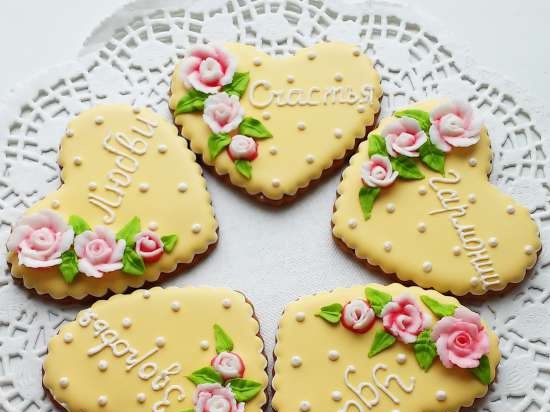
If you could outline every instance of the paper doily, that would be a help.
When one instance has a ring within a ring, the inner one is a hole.
[[[494,153],[492,181],[527,206],[539,224],[544,244],[550,242],[550,200],[547,179],[550,174],[550,138],[550,122],[539,104],[523,90],[497,74],[478,67],[461,44],[450,37],[445,28],[409,7],[380,2],[352,0],[303,1],[229,0],[188,1],[152,0],[136,1],[103,22],[86,41],[81,58],[49,69],[18,86],[3,102],[0,112],[0,243],[4,244],[12,224],[29,205],[59,186],[57,147],[68,119],[84,109],[102,102],[124,102],[147,105],[169,117],[167,98],[170,74],[177,57],[191,44],[206,41],[233,40],[257,46],[270,54],[283,55],[320,40],[341,40],[358,44],[375,62],[384,86],[383,112],[400,105],[438,95],[467,98],[484,113],[491,134]],[[276,210],[260,208],[206,174],[220,226],[221,239],[217,250],[205,261],[186,274],[171,277],[165,285],[203,284],[228,286],[245,292],[256,306],[269,357],[273,347],[277,321],[285,304],[304,294],[371,281],[387,283],[389,278],[370,273],[335,247],[330,235],[330,217],[339,176],[331,177],[291,207]],[[550,411],[550,330],[547,326],[550,322],[550,271],[543,268],[550,262],[550,252],[543,250],[537,268],[521,285],[500,296],[491,296],[467,303],[484,316],[500,336],[503,359],[490,394],[470,410],[481,411]],[[13,283],[1,248],[0,261],[0,412],[54,411],[53,407],[41,386],[41,359],[45,352],[48,337],[82,305],[71,306],[41,298]]]

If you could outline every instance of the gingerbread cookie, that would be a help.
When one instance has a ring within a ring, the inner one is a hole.
[[[491,168],[492,155],[488,133],[475,110],[466,102],[446,100],[422,103],[396,112],[390,117],[382,121],[378,128],[370,133],[367,141],[361,144],[357,154],[353,156],[340,184],[333,217],[333,234],[339,244],[370,264],[379,267],[386,273],[394,273],[403,281],[412,281],[421,286],[461,295],[469,293],[478,295],[504,289],[508,284],[522,281],[527,271],[535,265],[541,245],[537,226],[526,209],[490,183],[488,178]]]
[[[64,325],[57,336],[51,339],[44,363],[44,384],[56,401],[69,411],[138,411],[161,412],[199,411],[206,412],[260,412],[266,403],[265,390],[268,384],[267,361],[263,352],[263,342],[259,334],[259,325],[254,316],[253,308],[240,293],[224,288],[188,288],[137,290],[130,295],[117,295],[105,301],[99,301],[90,308],[79,313],[76,320]]]
[[[193,47],[175,69],[171,86],[170,107],[174,114],[176,125],[181,127],[182,135],[189,139],[192,151],[200,155],[205,164],[214,167],[216,173],[227,177],[232,184],[243,189],[255,198],[276,204],[289,200],[328,170],[336,167],[355,146],[357,139],[365,136],[365,128],[373,125],[380,106],[379,101],[381,96],[380,79],[370,60],[354,46],[336,43],[323,43],[299,50],[294,57],[274,58],[250,46],[230,43],[223,46],[205,45]]]
[[[471,405],[475,399],[484,396],[495,377],[496,368],[500,360],[497,336],[481,320],[479,315],[460,305],[457,300],[434,291],[394,284],[387,286],[372,285],[339,289],[301,298],[287,306],[280,322],[275,350],[275,365],[273,409],[279,412],[296,411],[328,411],[387,412],[391,411],[424,412],[447,412]]]
[[[206,252],[217,240],[217,224],[200,167],[195,161],[195,156],[177,134],[177,129],[151,110],[121,105],[104,105],[85,111],[71,121],[61,143],[59,158],[63,183],[59,189],[31,207],[14,227],[7,244],[13,277],[22,278],[26,287],[56,298],[72,297],[80,299],[87,295],[102,296],[109,290],[119,294],[129,287],[139,287],[147,281],[156,281],[162,273],[174,272],[179,264],[191,264],[197,256]]]

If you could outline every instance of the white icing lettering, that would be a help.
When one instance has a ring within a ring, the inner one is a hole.
[[[138,371],[138,377],[143,380],[148,380],[152,378],[157,372],[158,371],[158,367],[156,363],[152,362],[147,362],[140,367]]]
[[[152,389],[156,391],[163,389],[169,382],[170,380],[169,376],[179,374],[181,371],[181,367],[179,363],[173,363],[167,368],[161,371],[159,375],[153,381],[151,385]]]
[[[134,126],[132,127],[132,131],[141,135],[148,138],[152,138],[154,134],[154,129],[158,127],[157,123],[150,120],[145,119],[143,116],[137,116],[136,119],[141,122],[146,126],[147,130],[144,130],[138,127]]]
[[[171,405],[170,396],[173,393],[178,393],[176,398],[178,402],[182,402],[185,398],[185,394],[184,390],[181,386],[177,385],[172,385],[166,389],[162,400],[157,402],[153,405],[152,412],[165,412],[167,407]]]

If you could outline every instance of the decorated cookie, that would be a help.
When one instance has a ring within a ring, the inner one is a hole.
[[[17,278],[22,278],[25,286],[57,298],[71,297],[80,299],[87,295],[102,296],[109,290],[119,293],[130,287],[139,287],[147,281],[156,281],[162,273],[174,272],[179,264],[191,264],[197,256],[206,252],[217,240],[217,225],[200,167],[195,161],[195,156],[177,134],[176,128],[148,109],[141,109],[123,105],[107,105],[96,107],[82,113],[70,122],[61,143],[59,158],[63,183],[59,189],[31,207],[14,226],[7,243],[12,274]]]
[[[460,304],[457,300],[434,291],[394,284],[387,286],[373,285],[339,289],[301,298],[287,306],[280,321],[275,352],[275,365],[273,409],[279,412],[299,411],[410,412],[439,412],[458,411],[461,407],[471,405],[475,399],[484,396],[495,377],[495,372],[500,359],[497,337],[478,315]]]
[[[396,112],[370,133],[367,141],[360,145],[358,153],[353,156],[340,184],[332,220],[334,237],[344,249],[386,273],[393,273],[403,281],[412,281],[421,286],[434,288],[441,292],[451,292],[456,295],[473,294],[477,295],[504,289],[508,284],[522,281],[527,271],[535,265],[541,245],[537,226],[525,208],[491,184],[488,179],[491,168],[492,155],[488,133],[475,109],[466,102],[452,100],[428,101]]]
[[[337,167],[342,160],[356,145],[356,140],[364,137],[366,128],[373,125],[379,109],[379,100],[381,96],[380,79],[370,60],[355,47],[347,44],[323,43],[298,51],[294,57],[274,58],[252,47],[234,43],[223,45],[201,45],[191,48],[175,69],[171,86],[170,107],[174,114],[175,122],[189,141],[194,152],[200,155],[205,164],[214,167],[215,172],[258,199],[277,204],[287,201],[328,170]]]
[[[116,411],[180,412],[185,411],[216,412],[260,412],[266,403],[265,390],[269,381],[266,371],[267,362],[263,352],[263,342],[259,334],[259,325],[254,316],[253,308],[240,293],[224,288],[174,288],[162,289],[157,287],[151,290],[138,290],[129,295],[117,295],[105,301],[99,301],[90,308],[79,313],[75,321],[65,324],[50,342],[44,364],[44,384],[56,401],[69,411]]]

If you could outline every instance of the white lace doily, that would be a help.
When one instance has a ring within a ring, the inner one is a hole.
[[[18,87],[0,103],[0,244],[4,245],[12,223],[30,205],[59,186],[57,147],[68,119],[84,109],[102,102],[123,102],[148,105],[169,117],[167,98],[169,79],[176,58],[191,44],[206,41],[233,40],[257,46],[271,54],[285,54],[321,40],[341,40],[356,43],[373,58],[382,77],[384,90],[383,111],[435,95],[466,97],[483,112],[490,131],[495,157],[491,180],[528,207],[539,224],[544,245],[550,242],[550,203],[547,179],[550,174],[550,123],[541,106],[523,90],[497,74],[478,68],[460,42],[455,42],[439,24],[407,7],[379,2],[355,0],[300,1],[234,0],[206,0],[200,1],[150,0],[131,3],[106,20],[87,39],[80,59],[48,69]],[[389,278],[370,273],[338,249],[331,238],[330,219],[338,175],[328,179],[293,206],[276,210],[263,208],[231,190],[206,173],[220,225],[220,244],[210,257],[188,273],[167,278],[170,285],[203,284],[228,286],[245,292],[256,306],[270,358],[278,319],[285,304],[301,295],[369,281],[386,283]],[[544,249],[536,269],[521,285],[500,296],[492,296],[468,303],[482,314],[500,336],[503,358],[496,382],[486,398],[476,404],[475,411],[550,411],[550,271],[544,268],[550,261],[550,253]],[[41,386],[41,359],[46,350],[46,342],[64,320],[71,318],[79,305],[70,306],[39,297],[12,281],[5,259],[5,250],[0,251],[0,412],[54,411]]]

